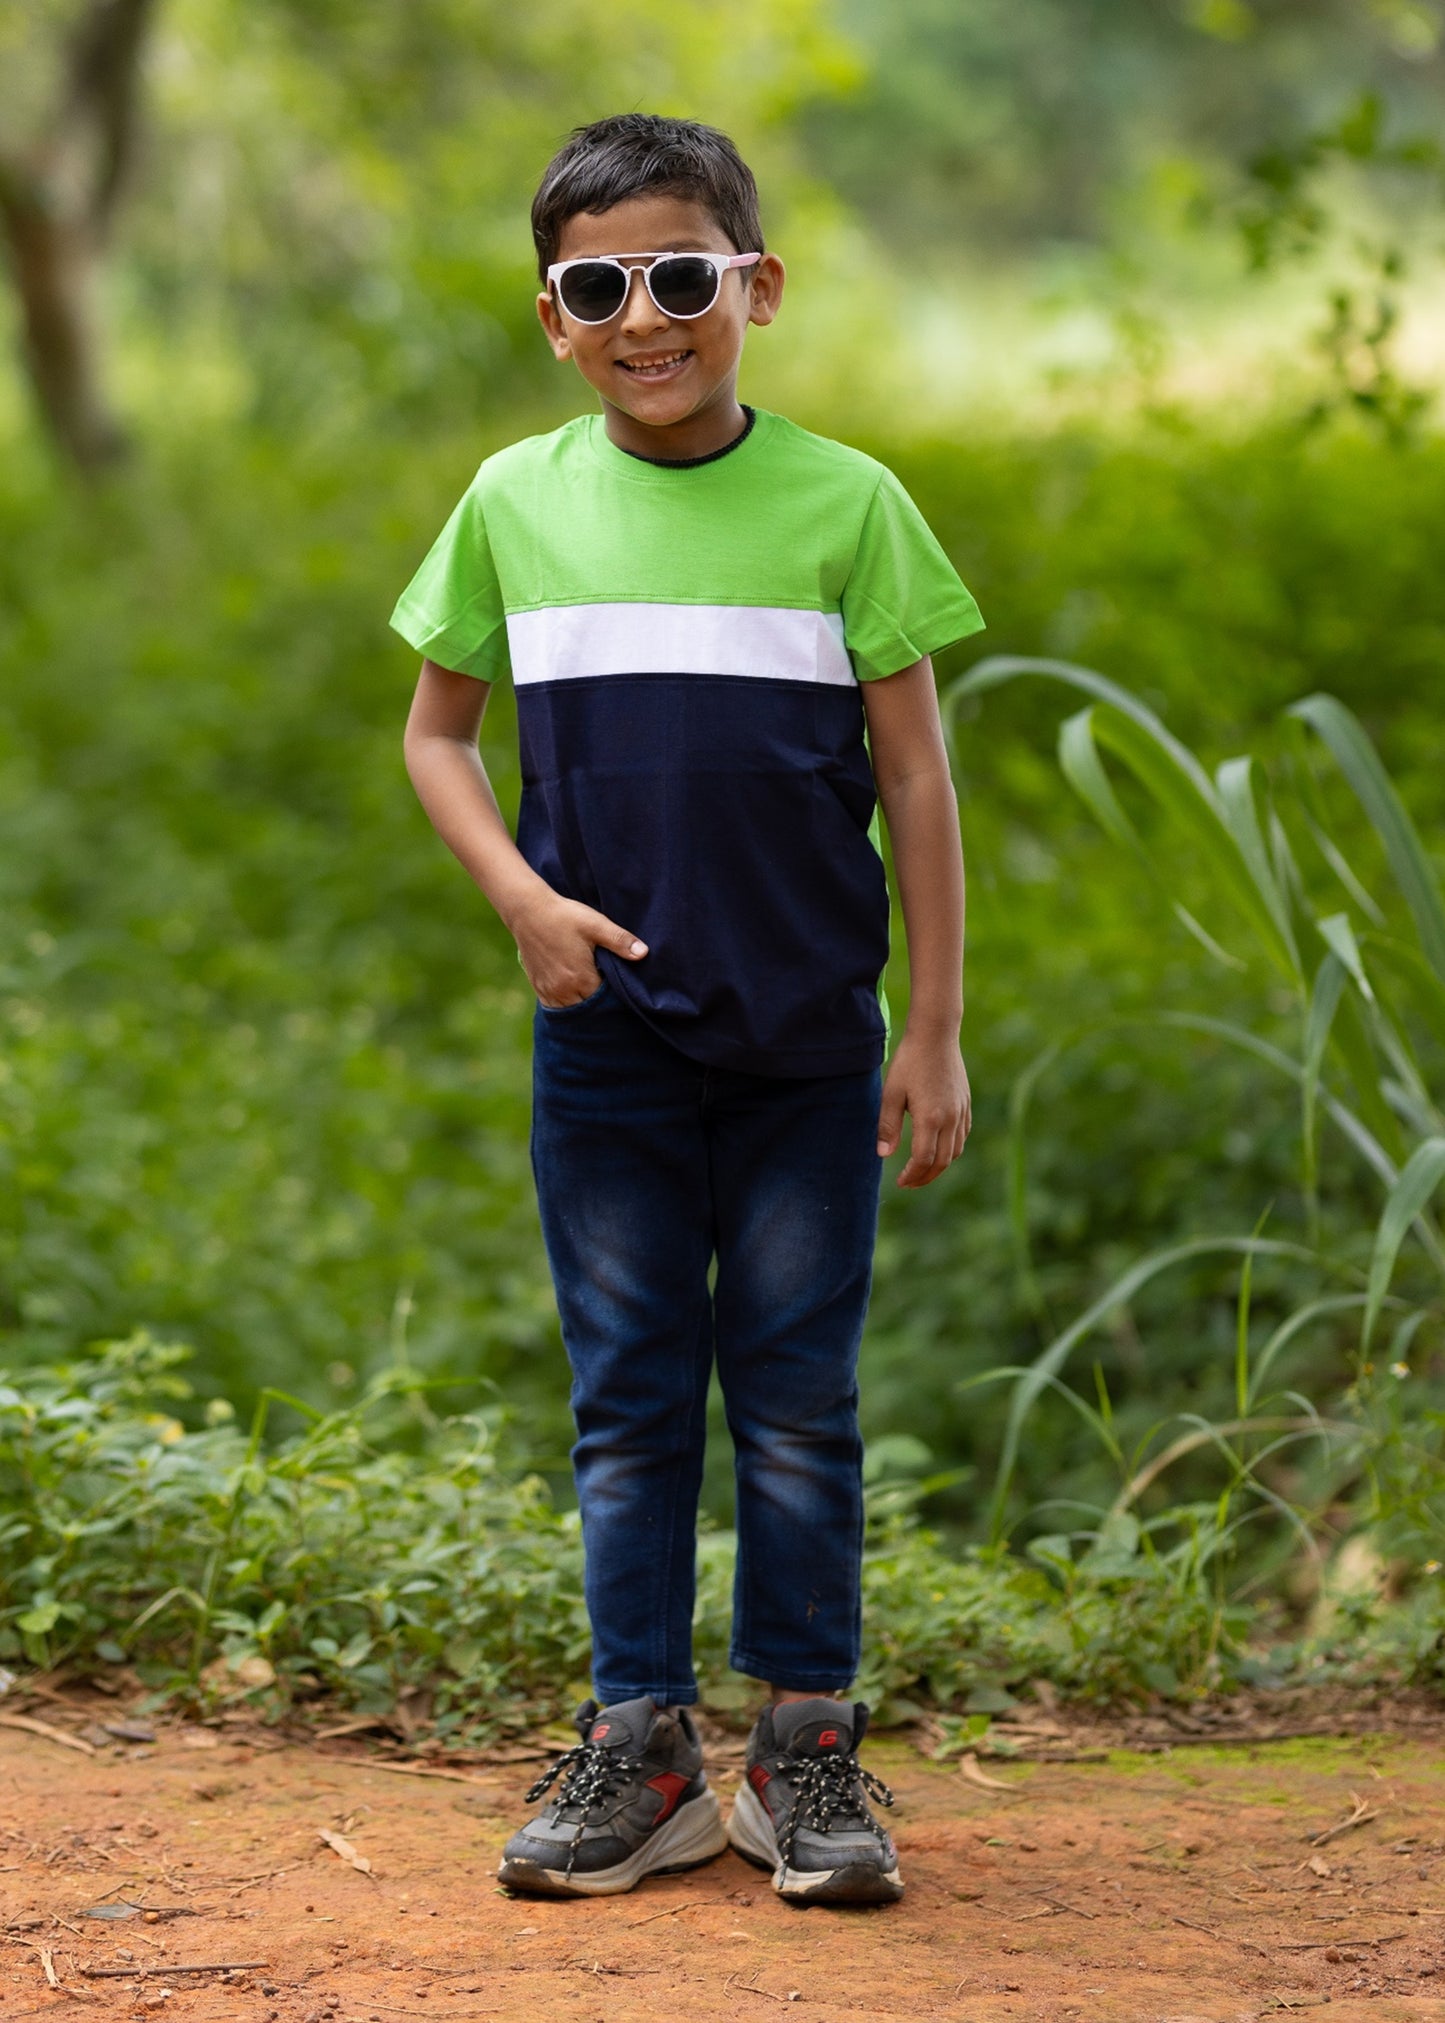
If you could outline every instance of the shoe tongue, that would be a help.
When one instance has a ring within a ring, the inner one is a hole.
[[[586,1734],[587,1741],[606,1749],[641,1753],[657,1713],[655,1704],[649,1696],[601,1708],[596,1714]]]
[[[853,1746],[854,1709],[850,1704],[829,1699],[812,1699],[778,1704],[771,1710],[775,1738],[782,1749],[802,1756],[822,1756],[848,1753]]]

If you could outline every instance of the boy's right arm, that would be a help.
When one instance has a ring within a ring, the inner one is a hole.
[[[553,1008],[581,1001],[602,986],[593,953],[599,945],[627,960],[645,957],[646,945],[597,910],[559,896],[525,861],[506,826],[480,757],[478,739],[491,684],[424,660],[406,728],[405,757],[409,776],[435,829],[493,906],[516,941],[525,972],[541,1003]]]

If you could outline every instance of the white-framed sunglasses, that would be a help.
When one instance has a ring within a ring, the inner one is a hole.
[[[661,313],[674,320],[690,320],[704,315],[717,301],[723,276],[729,269],[750,267],[761,259],[759,251],[728,256],[711,253],[644,253],[571,259],[547,267],[546,279],[563,311],[577,323],[601,325],[619,314],[628,298],[632,274],[641,271],[650,299]],[[642,262],[641,267],[625,267],[624,261]]]

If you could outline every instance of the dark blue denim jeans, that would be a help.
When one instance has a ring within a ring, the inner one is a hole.
[[[593,997],[561,1010],[538,1009],[535,1024],[533,1162],[545,1238],[571,1370],[578,1437],[573,1459],[583,1524],[595,1691],[602,1705],[646,1694],[665,1705],[697,1699],[691,1647],[696,1529],[710,1370],[715,1356],[736,1456],[738,1552],[731,1661],[736,1669],[786,1689],[824,1691],[846,1688],[858,1664],[862,1511],[856,1365],[870,1282],[881,1166],[876,1153],[879,1073],[784,1080],[701,1065],[662,1041],[607,984]]]

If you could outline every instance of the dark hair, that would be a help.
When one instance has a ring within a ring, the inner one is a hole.
[[[701,201],[738,252],[764,250],[755,179],[731,140],[722,132],[694,121],[629,112],[577,128],[549,164],[532,204],[531,222],[541,276],[553,261],[564,224],[579,213],[600,213],[629,198],[648,193],[667,193]]]

